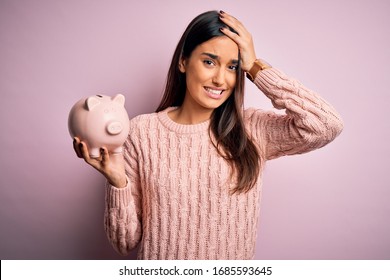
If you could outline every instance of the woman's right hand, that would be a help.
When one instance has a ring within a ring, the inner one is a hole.
[[[125,170],[124,158],[122,153],[118,154],[109,154],[108,150],[104,147],[101,148],[101,155],[97,158],[91,158],[89,154],[88,148],[85,142],[81,141],[78,137],[74,137],[73,146],[76,153],[79,158],[83,158],[85,161],[87,163],[93,167],[106,177],[109,183],[114,186],[118,188],[122,188],[126,187],[127,183],[126,175]]]

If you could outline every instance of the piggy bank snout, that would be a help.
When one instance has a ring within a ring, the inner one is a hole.
[[[115,135],[120,134],[123,130],[123,126],[121,122],[117,121],[112,121],[108,123],[106,127],[107,132],[111,135]]]

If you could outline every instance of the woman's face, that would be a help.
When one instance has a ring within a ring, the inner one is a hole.
[[[209,110],[211,111],[223,104],[231,94],[235,87],[237,77],[238,65],[238,48],[237,44],[226,36],[219,36],[211,39],[201,44],[194,49],[189,58],[185,59],[180,62],[179,68],[181,72],[186,74],[186,83],[187,85],[185,98],[182,107],[194,109]]]

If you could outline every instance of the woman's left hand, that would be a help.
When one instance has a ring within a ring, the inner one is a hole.
[[[253,64],[257,57],[256,56],[252,36],[245,27],[242,23],[232,16],[226,13],[227,12],[220,11],[220,17],[221,21],[236,31],[238,34],[234,33],[227,28],[220,29],[222,30],[220,31],[233,40],[238,46],[240,52],[241,60],[241,66],[242,70],[246,71],[246,72],[250,70]]]

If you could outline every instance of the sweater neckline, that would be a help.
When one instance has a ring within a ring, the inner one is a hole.
[[[198,124],[190,125],[180,124],[175,122],[168,116],[168,112],[169,112],[177,108],[178,107],[169,107],[164,110],[159,112],[158,113],[158,117],[161,123],[167,128],[172,131],[185,134],[186,133],[195,133],[204,132],[208,130],[210,122],[210,120],[207,120]]]

